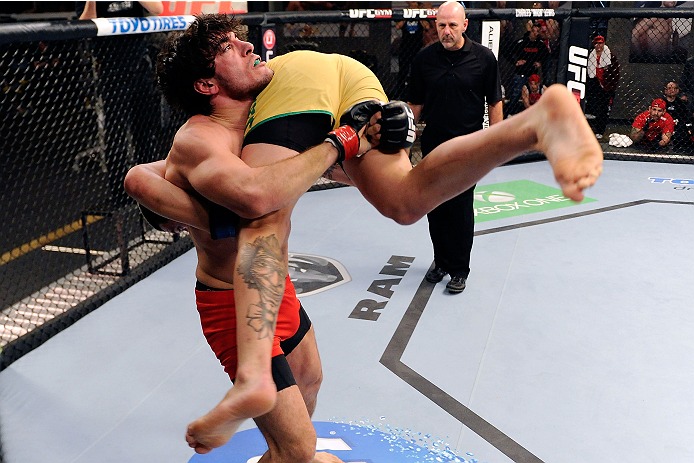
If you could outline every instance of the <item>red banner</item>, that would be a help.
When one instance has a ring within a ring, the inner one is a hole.
[[[170,16],[193,15],[204,13],[216,13],[239,14],[247,13],[247,1],[163,1],[164,9],[160,16]]]

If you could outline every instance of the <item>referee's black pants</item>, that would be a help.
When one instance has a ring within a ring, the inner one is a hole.
[[[474,228],[474,209],[473,205],[474,193],[474,185],[473,187],[459,195],[445,202],[427,214],[431,239],[433,244],[435,265],[441,268],[451,276],[460,276],[467,279],[470,270],[470,256],[473,242]]]

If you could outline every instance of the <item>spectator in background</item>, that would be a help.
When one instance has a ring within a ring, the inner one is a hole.
[[[84,2],[76,2],[76,12],[79,20],[90,19],[94,19],[100,17],[143,17],[148,14],[155,15],[160,15],[163,11],[163,3],[160,1],[96,1],[91,0]]]
[[[692,112],[685,98],[679,96],[680,89],[676,82],[672,81],[665,86],[664,93],[664,100],[666,104],[666,111],[673,119],[675,126],[675,131],[672,140],[673,147],[678,148],[690,147],[691,142],[690,137],[690,133],[692,125]]]
[[[540,98],[542,94],[546,89],[546,86],[540,84],[540,78],[538,74],[534,74],[529,77],[528,81],[528,85],[524,86],[522,93],[522,97],[523,103],[526,109],[537,102]]]
[[[336,8],[334,2],[318,1],[289,1],[285,9],[287,11],[300,11],[323,10],[332,10]]]
[[[559,22],[551,18],[547,18],[544,20],[546,23],[546,30],[541,30],[541,34],[542,38],[547,40],[547,44],[550,56],[546,63],[545,68],[543,71],[543,81],[546,86],[556,83],[556,71],[559,55],[559,42],[561,30]]]
[[[572,1],[548,1],[548,7],[554,9],[560,8],[565,9],[571,9],[572,7]]]
[[[411,64],[414,57],[423,46],[424,28],[423,21],[417,18],[412,19],[399,21],[395,25],[396,29],[401,30],[402,35],[399,43],[398,52],[398,60],[399,68],[397,80],[395,87],[395,99],[403,99],[407,93],[406,86]],[[407,8],[412,9],[420,9],[420,2],[416,1],[407,1]]]
[[[670,143],[674,130],[674,122],[671,116],[666,113],[666,102],[662,99],[656,99],[652,103],[648,110],[641,113],[636,117],[632,125],[630,137],[635,143],[647,148],[661,148],[666,146]]]
[[[597,138],[601,139],[605,131],[620,75],[619,63],[617,57],[605,43],[605,38],[598,34],[593,40],[593,48],[588,57],[586,91],[587,89],[586,114],[595,116],[589,121]]]
[[[526,23],[526,31],[529,32],[536,21],[541,21],[539,20],[529,19]],[[543,2],[534,2],[533,1],[531,9],[541,9],[545,8],[543,4]]]
[[[630,59],[635,62],[661,61],[674,62],[682,62],[687,58],[688,50],[679,45],[679,33],[673,26],[673,19],[666,17],[661,18],[641,18],[636,21],[633,27],[632,32]],[[663,1],[660,6],[666,8],[676,7],[677,1]],[[682,32],[686,34],[682,22],[678,20],[677,27],[682,26]],[[635,6],[648,6],[643,2],[636,2]]]
[[[547,60],[550,55],[546,46],[540,39],[541,22],[535,21],[532,25],[531,29],[519,40],[514,44],[514,50],[516,58],[515,65],[515,72],[508,106],[506,114],[511,115],[518,112],[522,109],[519,101],[521,98],[523,88],[527,85],[529,76],[541,72],[543,65]]]
[[[559,30],[556,21],[549,19],[541,19],[536,21],[540,24],[540,40],[544,43],[547,48],[548,54],[548,58],[542,65],[542,74],[545,85],[550,85],[555,82],[552,70],[553,66],[553,62],[558,53],[558,40],[552,41],[550,39],[551,34],[556,33],[556,39],[558,39]],[[550,32],[550,20],[554,23],[551,30],[556,32]]]
[[[422,20],[421,23],[424,29],[423,42],[423,48],[438,42],[439,40],[438,34],[435,21],[436,20],[428,19],[426,20]],[[434,9],[432,2],[423,2],[420,8],[429,9]]]

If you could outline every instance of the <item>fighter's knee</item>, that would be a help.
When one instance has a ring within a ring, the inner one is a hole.
[[[304,397],[316,395],[323,381],[322,367],[320,361],[316,361],[317,358],[310,361],[297,362],[292,358],[293,363],[291,365],[292,370],[296,383]]]
[[[301,385],[300,387],[302,394],[305,398],[313,398],[317,397],[319,391],[322,384],[323,378],[322,372],[320,371],[316,374],[312,374],[302,378],[299,380],[297,377],[297,382],[301,381]]]

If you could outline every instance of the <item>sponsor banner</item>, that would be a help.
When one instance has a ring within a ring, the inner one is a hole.
[[[426,435],[426,440],[422,438],[422,433],[417,433],[404,431],[392,432],[372,425],[364,426],[353,424],[326,422],[313,422],[317,436],[317,451],[323,451],[333,454],[345,462],[356,463],[370,463],[437,462],[446,463],[450,462],[477,461],[469,458],[475,456],[469,453],[464,457],[456,455],[447,444],[428,442],[430,435]],[[210,453],[202,455],[195,454],[188,463],[257,463],[268,448],[264,438],[258,429],[254,428],[236,433],[228,443]]]
[[[170,16],[191,15],[220,13],[233,14],[242,14],[247,12],[247,1],[163,1],[164,11],[158,16]]]
[[[422,18],[423,19],[436,19],[437,9],[403,9],[403,18],[406,19]]]
[[[500,21],[482,21],[482,36],[481,44],[490,49],[498,60],[498,56],[500,39]],[[490,124],[488,106],[488,104],[485,100],[485,110],[483,120],[483,129],[489,128]]]
[[[515,14],[517,18],[533,18],[554,17],[555,13],[554,9],[536,9],[534,8],[530,9],[524,8],[522,9],[516,9]]]
[[[586,197],[581,203],[576,203],[562,195],[561,190],[527,180],[519,180],[510,182],[479,186],[475,187],[473,204],[476,223],[528,214],[593,202],[597,200]]]
[[[499,47],[500,41],[500,21],[482,21],[482,39],[481,43],[492,51],[498,60]]]
[[[271,60],[275,55],[276,35],[275,26],[263,26],[261,32],[262,36],[261,59],[266,62]]]
[[[148,33],[167,31],[184,30],[195,20],[194,16],[166,16],[168,17],[122,18],[102,18],[92,19],[98,30],[97,36],[105,36],[135,34]]]
[[[570,25],[569,38],[568,64],[566,80],[567,80],[566,86],[574,95],[579,103],[584,108],[585,102],[587,71],[587,64],[589,51],[590,31],[590,18],[572,18]]]
[[[392,9],[349,9],[349,17],[354,19],[363,18],[368,18],[372,19],[377,18],[383,18],[385,19],[392,18]]]

